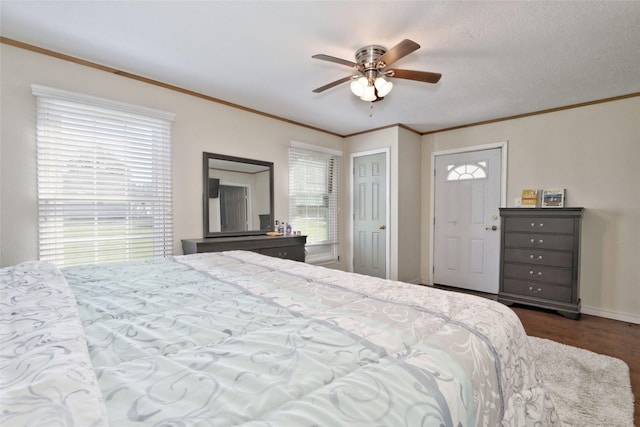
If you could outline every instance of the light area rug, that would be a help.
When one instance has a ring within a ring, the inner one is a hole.
[[[628,364],[619,359],[559,343],[551,340],[533,337],[528,337],[539,374],[554,403],[563,427],[593,426],[622,427],[633,427],[634,399],[631,388]]]

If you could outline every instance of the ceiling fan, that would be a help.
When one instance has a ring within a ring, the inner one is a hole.
[[[390,68],[391,64],[420,48],[419,44],[409,39],[405,39],[389,50],[382,46],[376,45],[371,45],[360,48],[355,53],[355,62],[321,54],[313,55],[312,58],[328,61],[355,68],[357,73],[340,79],[313,90],[314,93],[319,93],[338,85],[351,80],[351,91],[363,100],[374,102],[380,100],[389,93],[394,85],[384,78],[399,78],[431,83],[437,83],[441,77],[440,73]]]

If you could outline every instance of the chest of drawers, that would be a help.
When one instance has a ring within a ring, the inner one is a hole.
[[[516,303],[534,306],[554,310],[568,318],[578,319],[580,314],[579,282],[581,221],[584,208],[501,208],[501,241],[499,301],[508,305]]]
[[[274,237],[263,235],[257,235],[255,236],[223,237],[199,239],[182,239],[183,254],[188,254],[208,252],[217,252],[231,250],[245,250],[257,252],[265,255],[305,262],[305,252],[306,236],[297,235],[295,236],[284,236]]]

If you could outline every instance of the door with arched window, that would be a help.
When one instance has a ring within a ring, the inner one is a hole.
[[[499,282],[499,257],[500,235],[498,229],[500,222],[499,216],[501,180],[501,148],[441,155],[435,157],[434,216],[434,261],[433,283],[497,294]]]

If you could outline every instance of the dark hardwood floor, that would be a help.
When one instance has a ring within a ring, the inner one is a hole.
[[[623,360],[629,366],[631,383],[635,401],[634,422],[636,426],[640,427],[640,324],[631,323],[582,314],[579,320],[570,320],[560,315],[555,312],[516,305],[510,306],[520,319],[528,335],[553,340],[565,344],[589,350],[597,353],[604,354]],[[438,288],[453,291],[461,291],[448,287],[437,286]],[[477,294],[481,296],[496,299],[495,295]]]

